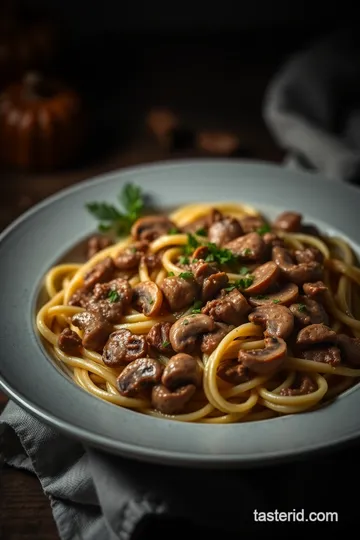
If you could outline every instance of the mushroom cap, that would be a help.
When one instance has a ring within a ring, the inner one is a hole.
[[[264,340],[265,347],[262,349],[246,350],[240,349],[238,356],[238,360],[246,367],[252,371],[259,374],[265,374],[278,369],[285,360],[287,356],[287,343],[281,338],[275,337],[271,337]]]

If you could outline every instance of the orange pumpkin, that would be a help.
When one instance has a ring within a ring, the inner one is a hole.
[[[20,83],[15,83],[7,87],[0,97],[0,160],[2,165],[29,170],[52,170],[66,165],[74,159],[82,144],[84,131],[82,102],[78,93],[72,89],[55,80],[45,78],[35,73],[28,73]]]

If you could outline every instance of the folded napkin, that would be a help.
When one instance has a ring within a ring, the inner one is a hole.
[[[263,113],[268,128],[278,144],[288,153],[286,164],[293,167],[309,169],[321,173],[330,181],[360,183],[360,66],[359,57],[360,47],[359,32],[344,30],[324,39],[289,59],[270,83],[265,95]]]

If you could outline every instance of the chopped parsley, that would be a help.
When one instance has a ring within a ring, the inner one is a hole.
[[[256,231],[259,235],[263,235],[271,231],[271,227],[269,225],[265,224],[264,225],[257,229]]]
[[[201,313],[202,303],[201,301],[195,301],[193,306],[192,309],[191,313],[195,314],[197,313]]]
[[[278,304],[282,301],[278,299],[275,299],[271,301],[275,304]]]
[[[153,299],[149,299],[149,303],[151,306],[154,302],[154,300]]]
[[[165,340],[165,341],[162,342],[162,347],[165,348],[169,347],[170,346],[170,342]]]
[[[108,295],[108,300],[109,298],[110,303],[113,303],[119,300],[120,298],[120,296],[116,290],[111,290]]]
[[[298,311],[303,313],[304,312],[308,311],[307,310],[307,306],[304,304],[300,303],[299,305],[298,303]]]
[[[182,324],[184,325],[188,325],[189,323],[190,322],[186,319],[185,319]]]
[[[179,277],[185,279],[189,279],[193,277],[194,276],[192,272],[183,272],[179,274]]]
[[[200,244],[199,243],[193,234],[189,233],[187,235],[187,243],[185,246],[184,251],[185,249],[185,254],[190,255],[192,254],[197,247],[199,247]]]
[[[241,275],[247,275],[249,273],[249,269],[248,268],[244,266],[245,267],[241,267],[238,273]]]
[[[225,291],[229,292],[235,289],[236,288],[242,290],[246,289],[251,286],[254,280],[254,276],[249,275],[244,278],[237,280],[232,284],[228,287],[224,289]]]
[[[170,277],[175,276],[174,272],[170,271],[169,273],[168,271],[168,277]]]
[[[265,295],[258,295],[254,297],[257,300],[265,300],[269,299],[269,297]]]
[[[172,227],[168,232],[169,235],[174,235],[179,233],[179,231],[176,227]]]
[[[196,235],[201,236],[207,236],[207,233],[205,229],[203,228],[201,228],[196,231]]]
[[[220,264],[233,263],[236,259],[233,253],[229,250],[225,248],[221,248],[217,247],[215,243],[207,243],[206,246],[209,251],[209,255],[205,259],[206,262],[216,262]]]
[[[188,257],[186,256],[180,256],[179,259],[179,264],[184,265],[190,264],[188,263],[190,262]]]
[[[244,248],[243,255],[245,256],[250,255],[252,254],[252,250],[250,248],[246,248],[245,250]]]
[[[140,187],[132,184],[126,184],[118,196],[122,209],[120,209],[113,205],[103,202],[91,202],[86,204],[87,210],[100,222],[98,228],[100,232],[113,231],[118,236],[122,236],[130,233],[131,227],[136,220],[141,216],[145,205],[145,200]]]

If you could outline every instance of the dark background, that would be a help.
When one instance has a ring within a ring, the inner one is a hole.
[[[291,55],[329,33],[345,27],[356,28],[355,9],[350,2],[328,4],[308,1],[297,4],[282,1],[220,2],[141,2],[54,0],[21,2],[21,12],[25,20],[47,17],[57,38],[54,53],[43,72],[61,78],[74,87],[84,99],[89,116],[86,146],[71,164],[45,172],[28,171],[0,165],[0,230],[28,208],[56,191],[97,174],[114,169],[155,161],[209,155],[189,144],[164,146],[146,128],[146,115],[153,107],[165,107],[174,112],[190,134],[205,129],[228,131],[236,134],[241,143],[235,159],[247,158],[282,163],[285,150],[277,147],[262,119],[264,92],[275,73]],[[42,493],[37,479],[26,473],[5,468],[0,476],[0,536],[7,540],[49,540],[58,538],[47,499]],[[160,534],[168,538],[171,533],[165,524]],[[3,407],[7,398],[0,395],[0,403]],[[187,528],[179,529],[190,538]],[[0,11],[0,45],[2,36]]]

